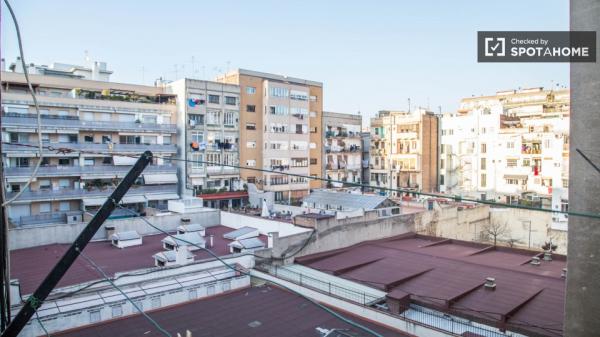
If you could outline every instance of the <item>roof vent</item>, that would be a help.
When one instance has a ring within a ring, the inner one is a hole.
[[[495,290],[496,286],[496,283],[495,278],[491,277],[487,277],[484,286],[487,289],[491,290]]]
[[[561,272],[561,276],[562,278],[566,278],[567,276],[567,268],[563,268]]]
[[[541,264],[540,259],[539,257],[535,256],[534,258],[533,256],[530,262],[531,265],[538,266]]]
[[[552,261],[552,253],[549,249],[548,251],[545,251],[543,256],[543,260],[548,261]]]

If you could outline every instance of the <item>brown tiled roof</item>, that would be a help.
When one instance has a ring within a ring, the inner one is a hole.
[[[95,262],[111,277],[116,273],[136,270],[145,268],[154,267],[153,254],[163,251],[161,240],[167,235],[161,234],[144,236],[142,245],[120,249],[111,245],[110,241],[92,242],[88,244],[84,251]],[[11,278],[20,280],[22,294],[29,294],[33,292],[68,248],[68,244],[54,244],[15,250],[11,251]],[[84,260],[78,258],[59,283],[58,288],[102,278],[97,271]],[[228,245],[232,240],[223,239],[223,234],[231,231],[234,229],[220,225],[206,228],[207,242],[209,235],[214,235],[214,246],[210,249],[219,256],[228,255],[230,251]],[[211,256],[206,252],[198,250],[193,252],[196,260],[205,259]],[[260,239],[266,244],[267,236],[261,235]]]
[[[482,244],[417,235],[412,233],[392,238],[366,242],[344,249],[296,258],[298,263],[372,286],[389,292],[388,297],[394,298],[409,293],[413,302],[499,327],[505,325],[510,330],[553,336],[562,335],[564,309],[565,281],[561,276],[562,269],[566,267],[566,257],[554,254],[552,262],[542,260],[540,266],[532,266],[529,261],[540,252],[500,247],[492,247]],[[486,277],[495,277],[497,286],[494,291],[483,287]]]
[[[186,329],[191,331],[193,337],[242,337],[264,337],[268,336],[293,337],[319,336],[316,327],[327,329],[346,329],[353,336],[371,336],[330,315],[301,297],[275,287],[264,286],[244,289],[206,299],[194,301],[171,307],[148,312],[149,315],[175,337],[178,332],[185,336]],[[140,314],[59,333],[53,333],[53,336],[104,337],[163,336]],[[385,336],[407,336],[409,335],[343,314]]]

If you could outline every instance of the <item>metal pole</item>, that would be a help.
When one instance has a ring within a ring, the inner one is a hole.
[[[100,227],[109,216],[144,169],[152,160],[152,153],[149,151],[145,151],[113,192],[107,199],[103,205],[54,267],[34,293],[29,298],[7,328],[2,334],[2,337],[16,337],[21,331],[57,284],[75,261],[79,255],[79,251],[83,251],[86,246]]]

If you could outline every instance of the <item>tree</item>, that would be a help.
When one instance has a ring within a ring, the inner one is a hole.
[[[487,235],[490,240],[494,239],[493,240],[494,244],[496,247],[498,238],[509,234],[510,232],[507,221],[503,222],[505,223],[495,222],[491,222],[483,227],[483,233]]]

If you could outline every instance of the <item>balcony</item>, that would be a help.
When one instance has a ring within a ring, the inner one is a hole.
[[[94,177],[99,176],[103,177],[108,176],[120,178],[124,177],[131,167],[131,166],[97,165],[91,166],[40,166],[37,175],[39,177],[53,177],[76,176],[89,176]],[[8,178],[13,177],[29,177],[33,172],[33,167],[10,167],[5,169],[5,176]],[[143,173],[176,173],[178,169],[174,166],[168,165],[150,165],[145,168]]]
[[[48,224],[66,224],[68,217],[74,216],[80,219],[84,218],[83,217],[83,211],[69,211],[65,212],[61,212],[43,213],[35,215],[25,216],[21,216],[17,218],[11,219],[17,226],[30,226]]]
[[[44,143],[44,146],[51,147],[55,149],[65,148],[66,149],[73,149],[74,154],[80,151],[105,152],[109,155],[113,152],[116,153],[125,153],[140,154],[147,150],[149,150],[155,153],[177,153],[177,146],[173,144],[115,144],[111,143],[107,144],[85,143]],[[37,153],[37,143],[27,143],[30,147],[9,144],[3,145],[3,152],[8,153],[13,152],[20,153],[24,152],[33,153]],[[44,154],[55,154],[55,151],[44,149]]]
[[[65,189],[51,190],[47,190],[27,191],[23,192],[15,202],[51,201],[56,200],[73,200],[86,198],[107,197],[114,191],[114,188],[107,188],[101,189],[97,188],[83,189],[79,189],[63,188]],[[131,187],[125,196],[143,196],[147,197],[147,194],[177,194],[177,185],[173,184],[174,185],[158,185],[154,186],[148,185],[143,186],[137,185]],[[7,192],[7,198],[12,198],[18,192]]]

